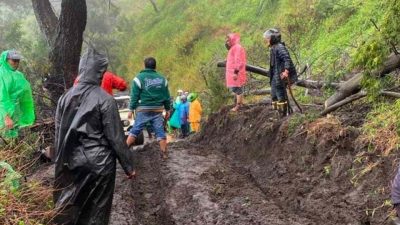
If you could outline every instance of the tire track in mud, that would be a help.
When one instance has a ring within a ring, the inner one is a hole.
[[[170,145],[170,158],[166,161],[161,160],[157,145],[147,145],[141,150],[135,152],[135,160],[137,164],[138,178],[127,185],[117,178],[116,193],[114,200],[114,210],[110,225],[121,225],[130,224],[137,225],[141,224],[146,225],[206,225],[210,224],[223,225],[247,225],[251,224],[270,225],[286,225],[315,224],[307,219],[298,217],[294,215],[288,215],[263,193],[245,173],[239,168],[233,167],[227,159],[216,151],[204,150],[203,146],[194,146],[184,142]]]

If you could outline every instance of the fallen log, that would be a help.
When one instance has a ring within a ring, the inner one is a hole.
[[[320,114],[322,116],[324,116],[336,110],[341,107],[354,101],[364,97],[367,96],[366,92],[362,91],[360,92],[359,92],[346,98],[345,99],[330,106],[325,108]]]
[[[367,96],[367,94],[365,91],[361,91],[348,97],[343,100],[332,105],[324,109],[320,114],[322,116],[324,116],[336,110],[341,107],[354,101]],[[387,91],[381,91],[379,94],[384,96],[396,98],[400,98],[400,94],[399,92]]]
[[[340,84],[335,94],[334,94],[325,101],[325,107],[328,108],[343,100],[352,95],[360,91],[361,89],[361,82],[363,78],[363,72],[357,74],[347,81]],[[397,69],[400,68],[400,55],[391,54],[388,58],[384,63],[381,68],[372,71],[371,75],[375,77],[383,77]]]
[[[399,92],[387,91],[383,91],[382,90],[381,95],[389,97],[400,98],[400,94]]]
[[[303,87],[309,89],[321,89],[326,87],[330,87],[337,88],[340,86],[340,83],[329,83],[320,81],[308,80],[298,80],[295,84],[298,86]]]
[[[247,93],[244,94],[246,95],[264,95],[271,94],[271,90],[267,89],[263,90],[254,90],[250,91]]]
[[[270,75],[269,71],[264,68],[251,65],[247,64],[246,65],[246,71],[251,72],[268,77],[270,76]],[[217,63],[217,67],[226,67],[226,61],[222,61],[224,62],[219,62]]]
[[[306,88],[311,89],[321,89],[325,87],[332,87],[336,88],[339,87],[339,83],[329,83],[320,81],[306,80],[298,80],[295,84],[295,85]],[[247,64],[246,67],[246,71],[255,73],[264,76],[269,77],[270,73],[267,69]],[[217,67],[226,67],[226,61],[222,61],[224,62],[219,62],[217,63]]]

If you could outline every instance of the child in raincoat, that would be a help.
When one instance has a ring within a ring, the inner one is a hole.
[[[191,93],[190,95],[189,93],[188,99],[190,103],[189,114],[189,121],[192,133],[193,132],[195,132],[195,133],[200,131],[200,125],[202,113],[202,107],[200,102],[199,102],[197,93]]]
[[[181,126],[181,137],[184,138],[188,136],[190,131],[189,120],[188,122],[189,114],[189,102],[187,102],[187,96],[183,95],[181,98],[181,102],[182,101],[179,107],[180,118]]]

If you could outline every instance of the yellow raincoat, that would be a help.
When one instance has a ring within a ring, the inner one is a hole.
[[[194,98],[190,98],[189,96],[189,101],[192,100],[189,110],[189,122],[191,127],[191,131],[194,132],[199,132],[200,130],[200,125],[202,113],[202,108],[201,104],[197,98],[196,94]]]

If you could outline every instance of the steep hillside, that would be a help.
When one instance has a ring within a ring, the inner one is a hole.
[[[119,69],[131,78],[142,66],[142,59],[146,56],[152,55],[158,58],[160,63],[160,68],[169,78],[173,90],[180,88],[201,91],[206,88],[203,75],[207,75],[205,67],[214,67],[214,59],[224,59],[226,52],[224,45],[225,35],[230,32],[239,32],[242,36],[242,41],[247,50],[250,63],[266,67],[268,50],[263,41],[262,34],[267,28],[276,27],[281,28],[285,41],[290,48],[292,55],[299,67],[308,64],[312,65],[312,75],[321,79],[331,79],[341,77],[348,68],[350,57],[357,52],[358,46],[371,37],[376,31],[371,19],[379,25],[383,19],[385,3],[374,0],[341,0],[337,1],[329,0],[262,0],[240,1],[216,0],[189,1],[179,0],[170,1],[166,0],[157,1],[160,10],[157,14],[150,4],[136,3],[126,7],[125,12],[139,8],[144,9],[129,17],[133,22],[131,32],[127,32],[121,45],[125,58]]]

